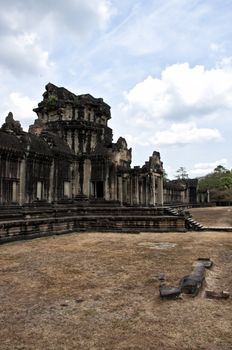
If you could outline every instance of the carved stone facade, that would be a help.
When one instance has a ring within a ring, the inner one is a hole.
[[[17,203],[21,205],[28,203],[43,202],[76,201],[85,200],[118,202],[122,205],[137,206],[154,206],[163,204],[163,166],[158,152],[154,152],[147,162],[141,167],[131,167],[131,150],[127,146],[126,140],[120,137],[116,143],[112,142],[112,129],[108,127],[108,122],[111,117],[110,108],[101,98],[95,98],[88,94],[77,96],[66,89],[49,83],[43,95],[43,99],[34,110],[38,117],[30,128],[28,133],[23,131],[19,122],[15,121],[10,112],[0,130],[0,204],[10,204]]]
[[[206,204],[210,202],[209,191],[199,191],[198,186],[198,179],[177,179],[179,180],[164,181],[164,205],[182,204],[183,205],[188,204],[192,205],[199,204]]]

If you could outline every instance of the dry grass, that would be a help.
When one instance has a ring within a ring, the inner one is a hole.
[[[206,226],[213,227],[232,227],[232,207],[213,207],[211,208],[193,208],[189,210],[194,218],[198,221]]]
[[[180,278],[192,270],[192,263],[200,256],[210,256],[215,264],[213,270],[208,272],[207,280],[210,287],[232,291],[231,265],[232,261],[232,235],[228,233],[212,233],[187,233],[147,234],[133,235],[93,233],[85,234],[75,234],[11,243],[0,247],[0,295],[1,299],[0,310],[0,349],[52,349],[56,350],[63,349],[121,349],[156,349],[227,350],[232,349],[232,300],[209,300],[201,296],[170,301],[161,301],[158,296],[159,274],[165,273],[169,285],[177,285]]]

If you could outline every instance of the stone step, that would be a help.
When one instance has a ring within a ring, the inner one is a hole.
[[[223,231],[232,232],[232,227],[216,227],[204,226],[204,230],[207,231],[205,230],[210,231]]]
[[[52,207],[36,207],[32,206],[30,207],[26,206],[18,210],[8,210],[0,211],[0,221],[4,221],[9,219],[24,218],[28,219],[31,218],[55,217],[67,216],[86,215],[84,216],[94,215],[99,216],[103,215],[108,216],[163,216],[165,212],[163,207],[158,207],[113,207],[81,207],[73,205],[68,206],[60,205],[56,205]]]

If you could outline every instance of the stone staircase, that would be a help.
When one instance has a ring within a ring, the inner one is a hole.
[[[165,210],[170,214],[175,216],[179,216],[182,215],[185,219],[185,223],[186,229],[198,231],[202,231],[206,229],[206,227],[200,223],[193,219],[192,215],[182,207],[169,207]]]

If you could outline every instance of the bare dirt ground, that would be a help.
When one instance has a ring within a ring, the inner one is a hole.
[[[193,208],[189,210],[193,217],[194,218],[199,222],[206,226],[213,227],[232,227],[232,207],[227,206],[229,207],[220,207],[200,208]]]
[[[21,349],[42,350],[46,349],[57,350],[81,349],[114,350],[124,349],[207,350],[232,350],[232,298],[225,300],[205,299],[202,294],[194,298],[185,296],[181,299],[173,300],[160,300],[158,292],[159,283],[158,278],[160,273],[165,273],[169,285],[175,286],[183,276],[191,272],[194,261],[199,257],[210,257],[214,262],[214,268],[206,272],[208,288],[216,290],[226,290],[232,293],[232,233],[195,233],[131,234],[110,234],[98,233],[72,234],[12,243],[0,246],[0,349],[9,350]]]

